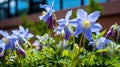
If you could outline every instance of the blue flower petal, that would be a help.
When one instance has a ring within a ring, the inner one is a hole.
[[[98,23],[92,23],[91,31],[93,32],[97,32],[101,30],[102,30],[102,26]]]
[[[52,12],[55,12],[54,8],[53,10],[54,2],[55,1],[53,1],[51,6]]]
[[[87,17],[87,12],[82,9],[78,9],[77,14],[77,18],[83,20],[85,20]]]
[[[70,20],[69,19],[72,14],[72,10],[71,10],[67,12],[65,18],[66,20]]]
[[[50,16],[47,21],[47,25],[49,29],[51,29],[55,28],[53,21],[53,17],[51,16]]]
[[[89,40],[92,40],[92,33],[91,28],[86,28],[88,29],[84,29],[83,32],[84,36]]]
[[[103,44],[100,44],[96,46],[96,49],[99,50],[103,48]]]
[[[0,40],[0,48],[4,49],[5,47],[5,42],[4,44],[3,40]],[[1,51],[0,50],[0,52],[1,52]]]
[[[83,29],[81,25],[81,21],[80,19],[77,25],[76,30],[74,34],[77,38],[79,34],[82,33]]]
[[[9,35],[7,31],[0,30],[0,34],[4,37],[10,36]]]
[[[27,38],[32,38],[34,35],[30,33],[28,33]]]
[[[64,24],[65,26],[66,22],[65,19],[61,19],[57,21],[59,25],[63,25]]]
[[[49,17],[49,13],[47,13],[43,15],[38,17],[39,19],[45,21],[43,22],[47,22],[47,21]]]
[[[69,27],[65,27],[65,40],[68,40],[71,35],[71,29]]]
[[[109,43],[113,41],[110,40],[108,39],[105,39],[105,43]]]
[[[54,2],[54,0],[51,5],[52,6],[44,5],[40,4],[39,6],[40,8],[44,8],[46,11],[47,12],[51,11],[52,8],[52,12],[55,12],[53,8]]]
[[[77,26],[78,22],[78,20],[77,19],[73,19],[69,21],[69,24],[75,27]]]
[[[44,8],[47,12],[50,11],[50,6],[46,5],[44,5],[40,4],[39,6],[40,8]]]
[[[102,37],[99,39],[99,43],[100,41],[102,43],[103,41],[103,44],[106,38]]]
[[[94,12],[90,14],[89,14],[87,19],[91,22],[95,22],[98,18],[100,15],[100,11],[96,11]]]
[[[63,33],[62,32],[62,31],[65,27],[66,26],[60,27],[62,26],[58,26],[57,29],[57,34]]]
[[[25,32],[24,28],[21,26],[19,26],[19,31],[21,32]]]
[[[94,46],[94,41],[90,41],[88,45],[90,45]]]

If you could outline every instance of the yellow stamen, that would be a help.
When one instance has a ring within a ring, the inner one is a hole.
[[[46,12],[44,11],[42,11],[42,15],[46,14]]]
[[[9,40],[5,38],[3,38],[4,43],[7,44],[9,43]]]
[[[83,25],[82,23],[83,28],[89,28],[91,25],[89,21],[88,20],[84,20]]]

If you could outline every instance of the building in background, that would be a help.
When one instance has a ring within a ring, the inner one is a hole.
[[[19,16],[24,13],[24,14],[28,14],[37,13],[43,10],[44,9],[40,9],[39,6],[39,4],[46,4],[51,5],[52,1],[54,1],[55,2],[54,7],[55,10],[57,11],[71,8],[78,7],[85,5],[88,5],[89,4],[89,0],[0,0],[0,20],[13,17]],[[109,1],[107,0],[96,0],[97,2],[102,3]]]

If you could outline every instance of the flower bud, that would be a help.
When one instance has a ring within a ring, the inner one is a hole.
[[[25,57],[26,55],[25,50],[21,47],[20,46],[17,50],[18,54],[20,54]]]
[[[26,55],[25,50],[18,44],[18,40],[16,43],[15,41],[16,49],[17,52],[19,56],[20,54],[25,57]]]
[[[117,23],[113,24],[115,25],[112,25],[106,35],[106,38],[108,38],[112,37],[114,40],[115,41],[119,40],[118,39],[119,32],[118,29],[119,27]]]

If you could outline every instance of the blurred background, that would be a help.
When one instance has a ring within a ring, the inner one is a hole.
[[[78,7],[82,6],[89,5],[90,1],[91,0],[0,0],[0,17],[1,21],[3,19],[14,17],[19,16],[23,13],[28,14],[39,13],[42,9],[39,8],[39,4],[46,4],[51,5],[52,1],[54,1],[55,2],[54,7],[55,10],[57,11],[71,8]],[[110,1],[108,0],[95,0],[99,3],[104,3]]]
[[[38,17],[42,14],[40,13],[45,9],[40,8],[39,6],[40,4],[44,4],[51,5],[52,1],[54,1],[54,8],[56,12],[55,13],[58,19],[63,18],[64,18],[65,15],[67,11],[72,10],[73,10],[72,18],[76,17],[76,13],[77,9],[81,9],[81,8],[86,10],[89,14],[90,13],[96,10],[97,10],[101,11],[101,15],[99,19],[96,21],[99,22],[103,27],[103,29],[107,29],[113,24],[117,22],[119,24],[120,24],[120,20],[119,22],[120,16],[120,0],[0,0],[0,29],[5,30],[9,30],[14,29],[18,27],[18,25],[22,25],[21,24],[25,27],[30,27],[34,32],[35,30],[39,32],[41,29],[42,31],[44,27],[45,29],[45,24],[41,23],[43,21],[40,21]],[[41,24],[41,26],[40,27],[39,23],[33,23],[36,22],[40,22]]]

